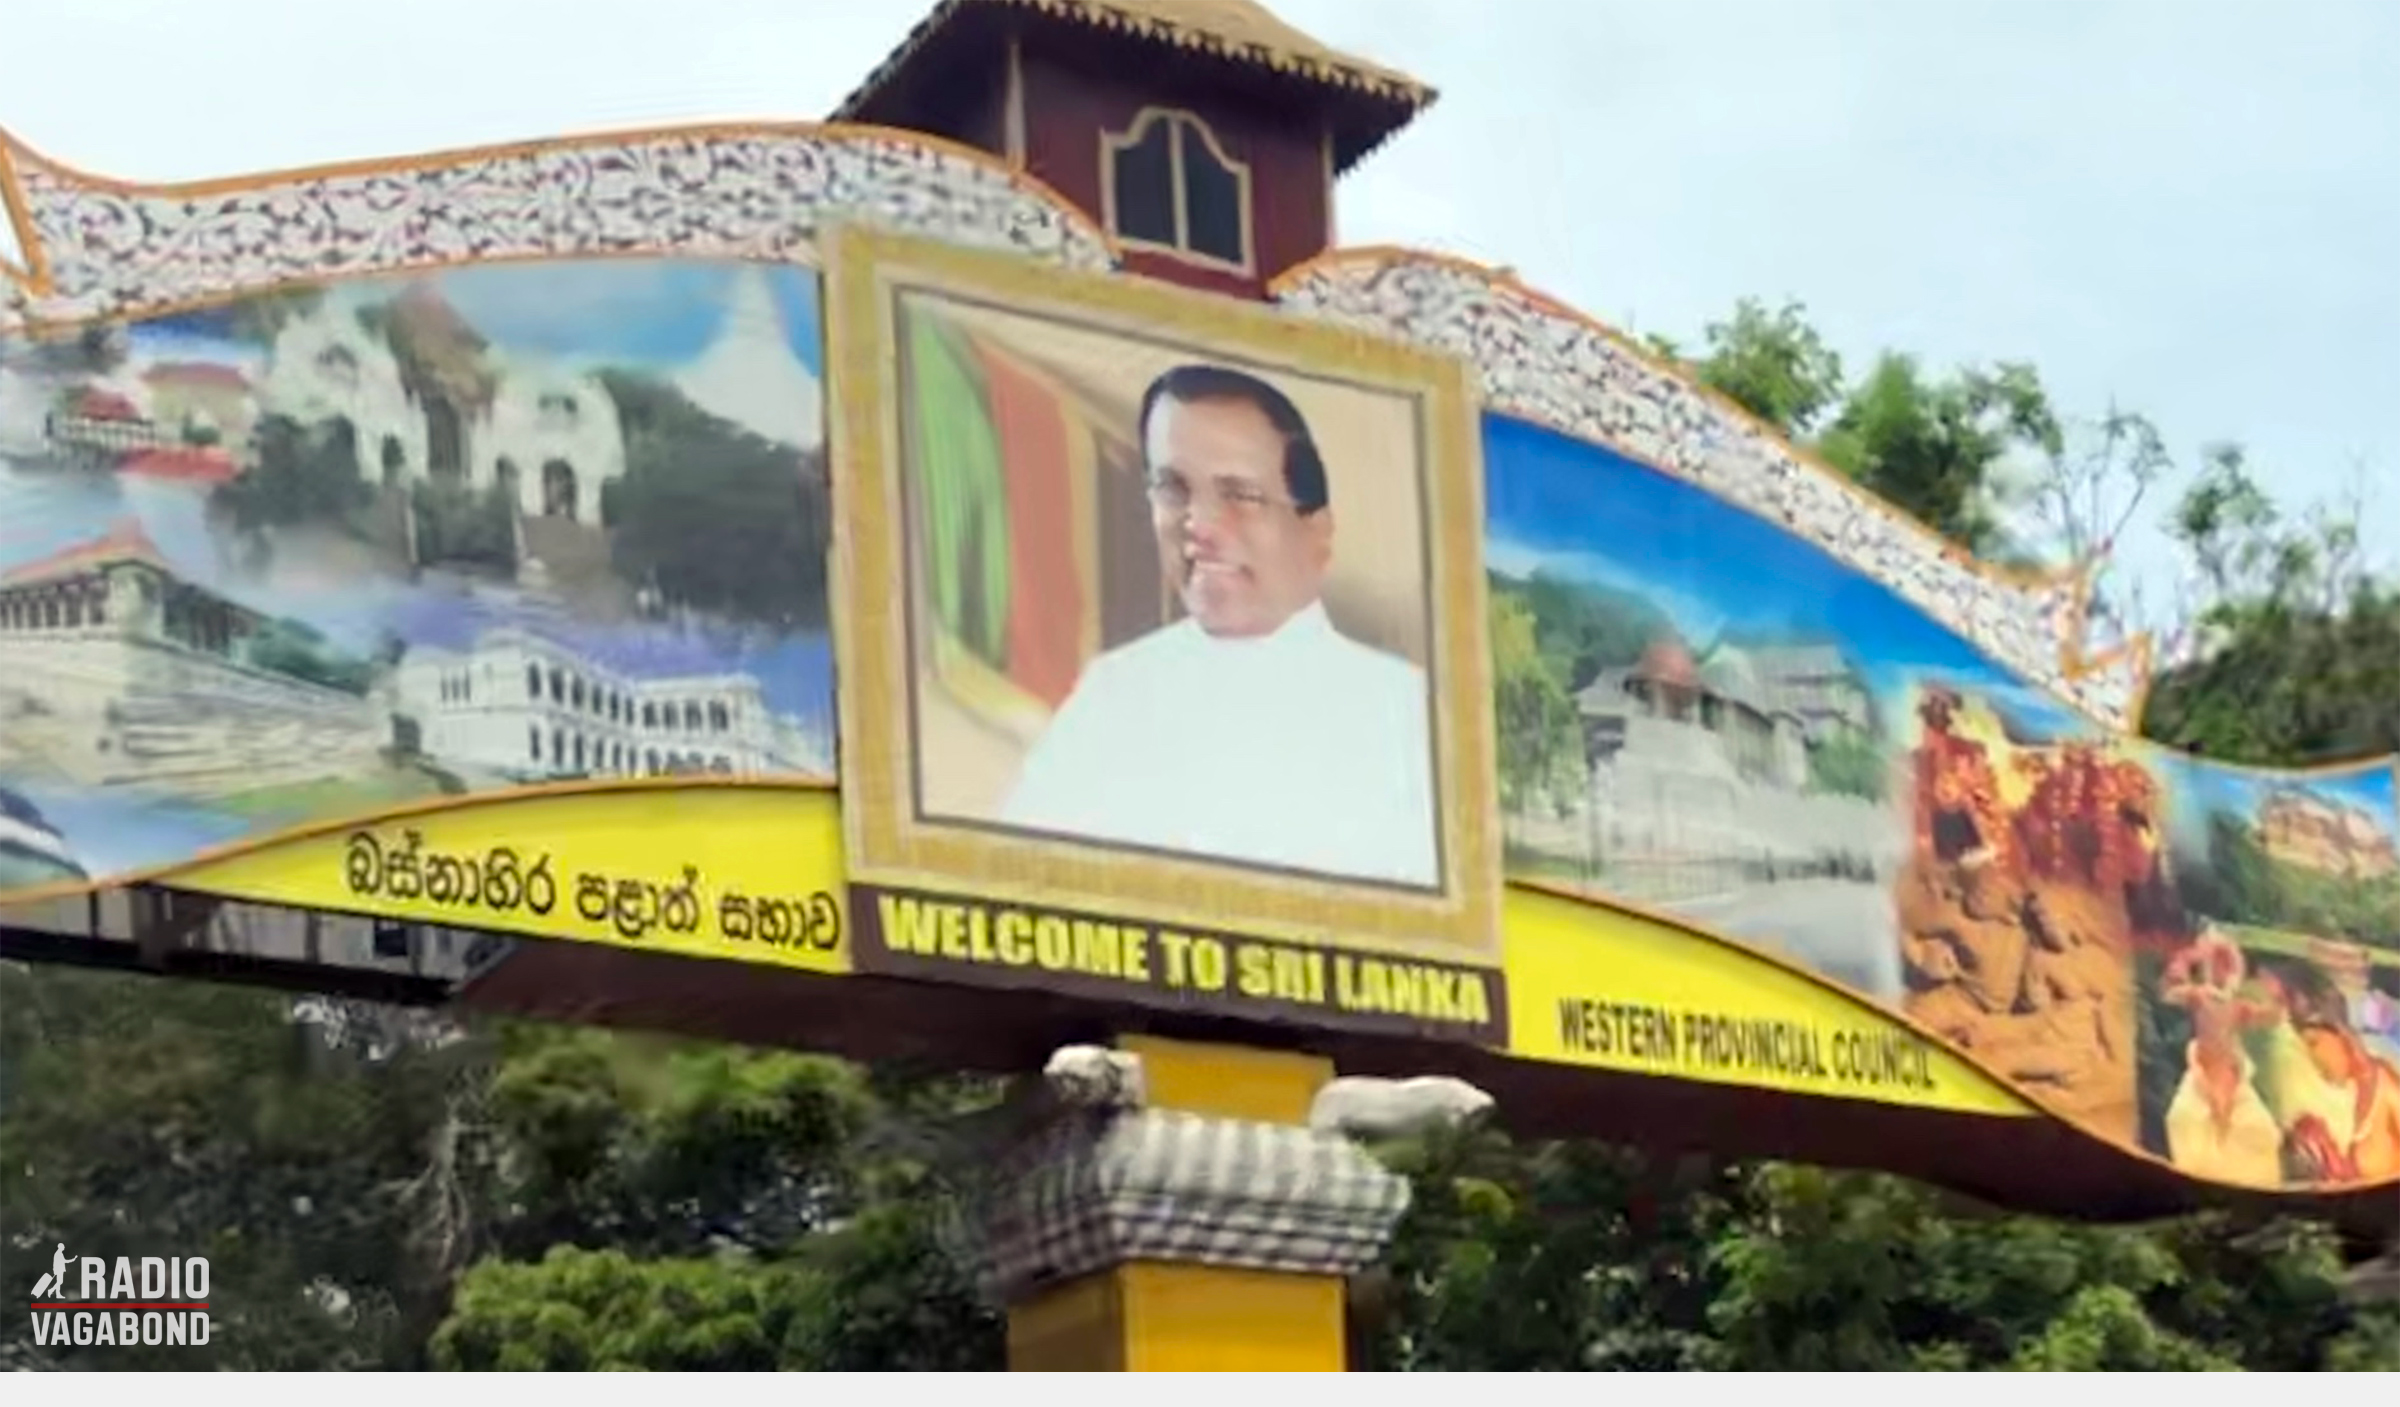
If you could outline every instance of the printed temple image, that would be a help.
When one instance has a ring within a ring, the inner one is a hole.
[[[2304,774],[2242,770],[2112,735],[2010,676],[1869,578],[1704,491],[1592,446],[1498,417],[1486,419],[1487,542],[1500,774],[1510,874],[1641,907],[1776,954],[1901,1011],[2066,1118],[2204,1177],[2263,1186],[2400,1177],[2400,809],[2389,762]]]
[[[202,847],[429,797],[594,777],[831,775],[834,760],[825,553],[828,540],[817,275],[808,268],[663,260],[468,268],[416,277],[291,288],[173,316],[0,345],[0,798],[0,885],[20,886],[171,862]]]
[[[902,454],[914,657],[915,783],[919,817],[1316,876],[1439,891],[1442,884],[1420,414],[1410,397],[1254,366],[1180,346],[919,293],[899,296]]]

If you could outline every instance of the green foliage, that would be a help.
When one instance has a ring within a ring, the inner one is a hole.
[[[1888,762],[1882,749],[1871,735],[1843,731],[1830,734],[1809,752],[1809,786],[1812,791],[1852,796],[1879,802],[1889,796]]]
[[[2192,610],[2190,652],[2157,680],[2147,703],[2144,732],[2162,741],[2232,761],[2305,765],[2400,753],[2400,591],[2362,569],[2360,527],[2355,514],[2291,522],[2256,480],[2238,448],[2216,448],[2177,506],[2171,528],[2185,547],[2206,596]]]
[[[821,629],[825,622],[825,563],[830,537],[829,507],[821,463],[793,447],[779,445],[701,410],[671,385],[640,373],[612,370],[600,374],[621,415],[627,445],[627,474],[603,489],[602,518],[614,530],[613,553],[626,579],[657,589],[669,603],[722,614],[733,621],[785,630]]]
[[[801,1247],[802,1264],[812,1273],[802,1286],[801,1310],[785,1343],[789,1363],[816,1371],[995,1371],[1005,1367],[1005,1329],[998,1312],[978,1300],[959,1265],[938,1240],[935,1201],[927,1187],[913,1179],[869,1204],[853,1219]]]
[[[867,1101],[854,1070],[828,1059],[582,1030],[530,1027],[512,1029],[489,1092],[492,1133],[511,1151],[492,1237],[503,1253],[531,1257],[556,1244],[621,1248],[643,1256],[689,1255],[726,1244],[769,1253],[810,1232],[842,1204],[845,1142],[864,1122]]]
[[[1518,1146],[1495,1132],[1441,1132],[1382,1151],[1390,1165],[1411,1177],[1416,1194],[1382,1269],[1354,1294],[1365,1310],[1354,1338],[1356,1367],[1386,1371],[1699,1370],[1734,1367],[1705,1318],[1719,1285],[1708,1246],[1740,1216],[1741,1187],[1704,1163],[1676,1163],[1594,1144],[1547,1143]]]
[[[1851,394],[1817,446],[1826,459],[1852,478],[1971,552],[1991,556],[2007,543],[2002,517],[2010,487],[2000,471],[2010,453],[2026,449],[2056,453],[2062,433],[2031,368],[2007,365],[1992,373],[1972,369],[1945,380],[1929,380],[1912,357],[1887,353]]]
[[[1489,597],[1496,725],[1499,742],[1498,772],[1504,806],[1513,812],[1524,810],[1541,798],[1572,791],[1581,773],[1582,751],[1574,704],[1560,676],[1561,662],[1541,653],[1534,614],[1522,600],[1497,589]]]
[[[267,621],[249,640],[246,647],[249,662],[254,666],[355,695],[364,695],[373,682],[375,670],[370,662],[341,652],[319,630],[299,620],[280,618]]]
[[[1826,410],[1839,402],[1844,384],[1841,359],[1808,320],[1803,305],[1791,301],[1771,311],[1755,299],[1742,299],[1730,320],[1708,324],[1704,331],[1707,353],[1688,369],[1701,381],[1790,438],[1806,436]]]
[[[451,1314],[431,1340],[432,1364],[447,1371],[771,1371],[791,1366],[783,1352],[804,1277],[788,1267],[765,1266],[740,1258],[637,1261],[618,1250],[584,1251],[560,1244],[535,1263],[484,1262],[462,1278]]]
[[[57,1242],[79,1256],[206,1255],[212,1263],[211,1340],[204,1348],[34,1347],[28,1315],[8,1316],[0,1356],[28,1366],[266,1370],[409,1366],[439,1311],[438,1249],[420,1236],[431,1149],[478,1054],[471,1045],[412,1057],[379,1069],[311,1059],[311,1039],[288,1022],[286,997],[203,984],[0,965],[0,1069],[7,1076],[0,1118],[0,1222],[7,1234],[5,1274],[29,1286]]]
[[[236,525],[247,530],[312,522],[345,523],[368,503],[372,494],[359,474],[355,428],[345,419],[311,427],[280,415],[262,416],[255,429],[255,461],[247,471],[215,491],[214,502],[229,512]]]
[[[1536,644],[1563,687],[1572,692],[1588,686],[1603,669],[1632,666],[1652,641],[1675,634],[1672,623],[1663,611],[1637,594],[1574,580],[1539,569],[1526,579],[1489,575],[1492,594],[1507,597],[1529,612],[1533,620]]]

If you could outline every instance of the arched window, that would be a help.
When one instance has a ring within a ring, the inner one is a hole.
[[[1102,134],[1104,199],[1111,231],[1128,244],[1159,249],[1248,272],[1250,268],[1250,172],[1247,165],[1230,157],[1201,118],[1187,112],[1150,107],[1138,114],[1126,130]]]
[[[542,471],[543,515],[573,521],[578,517],[578,496],[577,477],[572,465],[563,459],[551,459],[544,464]]]

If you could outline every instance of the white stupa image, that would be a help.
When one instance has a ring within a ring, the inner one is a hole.
[[[767,437],[812,451],[821,447],[823,436],[822,394],[818,380],[794,352],[764,267],[746,263],[736,275],[728,296],[726,316],[710,349],[677,376],[679,389],[700,407]]]

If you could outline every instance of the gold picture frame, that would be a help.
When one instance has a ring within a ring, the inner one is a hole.
[[[1501,962],[1501,851],[1482,547],[1484,521],[1479,400],[1472,370],[1462,361],[1402,344],[1282,317],[1269,308],[1124,275],[1086,274],[859,226],[839,226],[823,239],[825,338],[835,522],[831,587],[836,625],[840,771],[848,873],[854,883],[947,892],[986,900],[1200,927],[1367,953],[1493,968]],[[1407,400],[1413,409],[1423,610],[1422,659],[1428,690],[1440,887],[1408,888],[1092,842],[921,813],[918,694],[930,653],[912,633],[920,606],[905,467],[903,298],[929,299],[1261,370]]]

